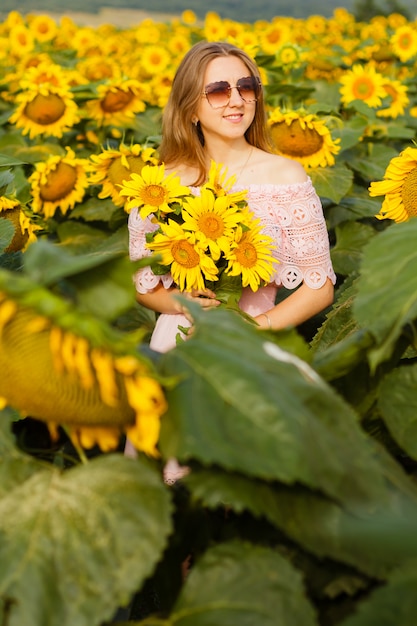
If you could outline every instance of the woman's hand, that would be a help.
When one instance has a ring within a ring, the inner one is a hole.
[[[203,309],[208,309],[219,306],[222,303],[218,300],[217,300],[214,292],[208,289],[199,290],[194,289],[190,292],[182,292],[181,295],[191,302],[194,302],[200,305]],[[193,320],[187,308],[183,303],[179,303],[178,306],[179,309],[178,312],[182,313],[188,320],[192,325]]]

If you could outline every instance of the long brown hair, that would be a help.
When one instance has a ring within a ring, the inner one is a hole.
[[[159,152],[161,161],[172,166],[183,164],[197,168],[200,174],[194,184],[201,184],[205,181],[207,173],[206,168],[207,159],[204,150],[204,138],[199,125],[195,125],[192,121],[197,109],[203,88],[203,82],[207,66],[215,58],[231,55],[241,59],[248,69],[251,75],[256,77],[260,80],[259,70],[255,62],[242,50],[228,43],[203,41],[194,45],[186,54],[180,64],[174,78],[169,99],[164,111],[162,125],[162,140]],[[265,110],[262,89],[257,101],[254,119],[251,125],[245,133],[246,140],[251,144],[268,152],[272,151],[267,131]]]

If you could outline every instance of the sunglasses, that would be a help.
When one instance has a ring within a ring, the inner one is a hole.
[[[256,102],[261,91],[261,84],[258,78],[252,76],[241,78],[237,81],[236,86],[232,87],[228,81],[222,81],[214,82],[207,85],[202,93],[206,98],[210,106],[215,109],[224,107],[228,105],[231,97],[232,89],[237,89],[238,92],[243,101],[247,103]]]

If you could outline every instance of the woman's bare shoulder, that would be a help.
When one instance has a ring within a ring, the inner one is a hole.
[[[257,150],[252,167],[248,173],[252,179],[246,182],[252,183],[265,184],[293,184],[305,182],[307,179],[306,171],[300,163],[294,160],[275,154],[268,153],[261,150]]]
[[[165,166],[165,173],[168,175],[173,174],[179,177],[182,185],[188,186],[192,186],[195,182],[198,177],[198,172],[196,168],[192,168],[183,164],[174,165],[170,164]]]

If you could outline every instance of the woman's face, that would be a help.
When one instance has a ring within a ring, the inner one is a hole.
[[[201,128],[206,140],[211,136],[226,139],[234,139],[243,137],[253,121],[256,109],[256,79],[252,77],[248,68],[240,58],[233,56],[226,56],[213,59],[207,67],[204,78],[202,91],[207,93],[201,96],[197,112],[197,116],[200,122]]]

